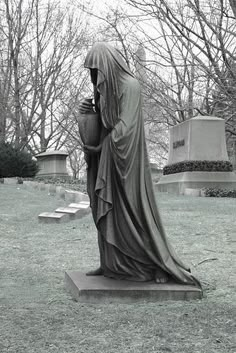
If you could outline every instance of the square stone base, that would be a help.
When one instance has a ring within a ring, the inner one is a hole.
[[[183,285],[170,282],[163,284],[157,284],[154,282],[135,282],[123,280],[116,280],[104,277],[105,276],[88,276],[84,273],[75,271],[65,273],[65,284],[67,289],[75,300],[80,302],[95,303],[124,303],[147,302],[151,302],[171,300],[187,300],[202,299],[202,290],[194,286],[188,285]]]
[[[196,189],[208,188],[231,189],[236,189],[236,174],[233,172],[207,172],[194,171],[188,172],[176,173],[162,176],[158,183],[154,184],[158,191],[179,194],[185,194],[185,188]]]

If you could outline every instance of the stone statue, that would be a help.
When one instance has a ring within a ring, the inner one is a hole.
[[[94,86],[94,110],[99,113],[100,125],[100,140],[97,146],[85,145],[84,149],[87,162],[87,187],[94,221],[98,231],[98,240],[100,255],[100,266],[97,270],[87,273],[87,275],[102,275],[119,280],[142,281],[149,281],[154,280],[158,283],[164,283],[171,279],[179,283],[196,285],[200,287],[200,283],[191,274],[189,268],[184,265],[177,256],[168,241],[161,221],[154,194],[144,133],[144,125],[142,115],[140,85],[116,49],[106,43],[101,42],[94,45],[87,55],[84,66],[90,70],[91,80]],[[91,112],[91,101],[85,101],[80,104],[80,113]]]

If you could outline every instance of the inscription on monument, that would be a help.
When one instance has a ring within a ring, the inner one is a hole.
[[[185,140],[183,139],[181,140],[180,140],[173,142],[173,149],[176,149],[177,148],[185,145]]]

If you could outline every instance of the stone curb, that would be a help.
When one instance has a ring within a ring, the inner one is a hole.
[[[88,195],[79,191],[71,190],[67,189],[62,186],[58,186],[53,184],[46,184],[41,182],[31,181],[24,181],[23,184],[18,184],[22,186],[20,187],[27,188],[33,188],[38,190],[47,192],[48,195],[57,196],[69,202],[89,201],[89,199]]]

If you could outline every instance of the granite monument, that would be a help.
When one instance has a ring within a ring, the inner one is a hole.
[[[167,167],[179,163],[189,161],[207,161],[215,163],[227,164],[229,160],[227,152],[225,134],[225,121],[221,118],[210,116],[198,116],[170,128],[169,133],[169,151]],[[227,189],[236,188],[236,174],[231,170],[224,171],[224,169],[219,171],[217,170],[208,171],[202,170],[194,171],[194,170],[168,174],[162,176],[156,186],[160,191],[171,192],[179,194],[184,194],[186,189],[193,189],[198,190],[205,187],[215,187]]]

